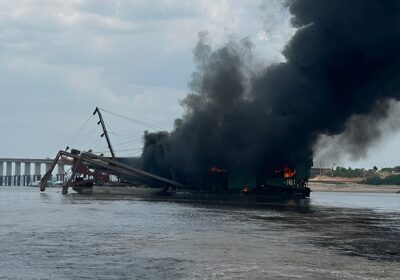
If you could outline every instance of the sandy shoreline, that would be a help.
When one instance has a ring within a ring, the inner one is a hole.
[[[385,193],[398,193],[400,196],[400,185],[379,185],[381,186],[374,185],[370,185],[360,184],[352,182],[341,182],[319,181],[310,181],[309,186],[312,191],[325,192],[362,192]]]

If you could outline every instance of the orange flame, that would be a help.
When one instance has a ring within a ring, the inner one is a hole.
[[[290,167],[284,167],[283,170],[283,177],[286,178],[292,178],[296,175],[296,171],[293,169],[288,168]]]

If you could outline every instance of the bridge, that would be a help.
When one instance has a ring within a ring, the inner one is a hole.
[[[0,158],[0,186],[27,186],[32,182],[40,180],[45,173],[50,169],[53,159],[46,158],[46,159],[15,158],[14,158]],[[65,163],[59,163],[56,170],[53,172],[51,180],[64,181],[65,173]]]

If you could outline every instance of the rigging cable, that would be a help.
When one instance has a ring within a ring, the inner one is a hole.
[[[159,126],[146,122],[136,119],[112,112],[102,108],[99,108],[99,110],[119,117],[136,123],[149,128],[157,130],[165,130],[165,129]]]
[[[75,145],[82,136],[82,132],[84,129],[86,127],[93,116],[92,114],[91,114],[79,129],[70,139],[67,143],[67,146],[70,147],[73,145]]]

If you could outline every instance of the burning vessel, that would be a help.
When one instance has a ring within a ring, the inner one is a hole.
[[[307,186],[307,178],[296,171],[287,167],[263,176],[250,176],[246,174],[229,173],[228,171],[214,167],[208,170],[208,176],[201,186],[188,186],[167,178],[146,172],[133,166],[133,162],[140,159],[126,158],[110,158],[72,149],[71,152],[59,151],[51,167],[41,181],[41,191],[43,191],[54,167],[60,161],[71,164],[72,172],[62,186],[64,194],[68,193],[69,186],[75,191],[82,194],[99,194],[132,195],[139,197],[154,198],[200,199],[225,199],[223,200],[257,198],[270,197],[305,198],[310,196],[310,190]]]
[[[169,169],[169,176],[162,176],[144,170],[140,167],[143,163],[141,158],[130,158],[116,157],[100,109],[96,108],[93,114],[98,114],[101,125],[112,157],[107,157],[90,152],[80,151],[75,149],[59,151],[50,168],[40,182],[41,191],[44,191],[53,170],[59,161],[72,166],[71,172],[62,186],[62,193],[67,194],[70,187],[75,191],[82,194],[102,194],[133,195],[139,197],[152,198],[196,199],[226,199],[230,200],[235,199],[271,197],[306,198],[310,196],[310,190],[307,186],[307,175],[306,168],[293,169],[286,167],[271,172],[253,173],[243,170],[237,170],[231,171],[215,167],[210,168],[204,172],[203,180],[194,184],[181,183],[173,176],[178,170]]]

